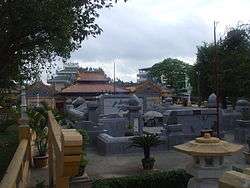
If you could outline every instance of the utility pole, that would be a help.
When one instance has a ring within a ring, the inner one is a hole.
[[[114,96],[116,93],[116,89],[115,80],[116,82],[115,75],[115,61],[114,64],[114,86],[113,84],[114,90]]]
[[[219,89],[220,91],[219,84],[219,63],[217,59],[217,49],[216,32],[216,26],[218,22],[214,21],[214,46],[215,50],[213,51],[215,51],[214,58],[214,72],[215,76],[214,74],[215,81],[216,99],[216,130],[218,139],[220,137],[219,122],[220,119],[219,114],[219,100],[220,96]]]

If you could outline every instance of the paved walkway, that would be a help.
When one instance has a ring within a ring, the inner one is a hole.
[[[98,155],[95,151],[90,151],[92,152],[88,152],[88,156],[89,162],[86,169],[87,174],[91,177],[102,178],[106,178],[116,176],[123,176],[137,174],[142,172],[141,160],[143,157],[143,153],[126,154],[106,156],[102,156]],[[182,154],[172,150],[168,151],[164,151],[151,154],[156,160],[155,165],[155,169],[162,170],[167,170],[180,168],[184,168],[191,158],[187,155]]]
[[[91,177],[102,178],[116,177],[130,175],[137,174],[142,172],[141,161],[143,157],[143,153],[125,154],[121,155],[103,156],[98,155],[95,151],[90,151],[92,152],[88,152],[88,156],[89,162],[86,169],[87,174]],[[155,170],[167,170],[178,169],[180,168],[185,169],[186,165],[193,159],[189,156],[173,150],[163,151],[151,154],[156,159],[155,166]],[[250,166],[245,164],[244,155],[240,152],[232,156],[225,157],[225,163],[230,167],[234,166],[238,168],[245,168]]]
[[[141,153],[123,154],[119,155],[103,156],[99,155],[95,150],[87,150],[87,157],[89,162],[86,168],[86,172],[90,177],[101,178],[118,177],[142,173],[141,160],[143,157],[143,150]],[[167,150],[169,151],[152,152],[152,156],[156,159],[155,166],[155,170],[168,170],[182,168],[183,170],[186,166],[192,159],[190,156],[181,153],[174,150]],[[234,166],[238,168],[245,168],[250,166],[245,164],[244,156],[243,156],[242,151],[234,155],[225,158],[225,162],[230,166]],[[34,187],[36,180],[44,180],[48,181],[48,172],[47,168],[43,169],[32,169],[31,176],[31,183]],[[230,135],[226,135],[225,140],[232,141],[232,135],[228,134]]]

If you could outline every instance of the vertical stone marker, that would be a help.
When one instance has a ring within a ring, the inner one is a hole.
[[[192,156],[193,160],[191,164],[187,167],[187,172],[194,176],[190,180],[188,184],[188,188],[218,188],[218,180],[229,167],[224,164],[224,156],[228,156],[240,150],[244,146],[240,145],[234,144],[224,141],[223,141],[216,137],[212,137],[210,133],[204,133],[203,137],[196,138],[195,140],[179,145],[175,146],[174,148],[181,152],[185,153]]]
[[[25,86],[22,86],[21,89],[21,120],[24,121],[28,120],[28,117],[26,111],[27,113],[27,106],[26,97]]]

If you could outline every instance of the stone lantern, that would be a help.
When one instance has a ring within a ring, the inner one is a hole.
[[[212,137],[210,133],[204,133],[203,137],[196,138],[195,140],[179,145],[174,147],[179,151],[185,153],[192,156],[193,160],[191,164],[187,166],[187,172],[194,176],[190,180],[188,184],[188,188],[218,188],[218,180],[228,168],[224,163],[224,156],[232,155],[234,153],[240,150],[243,146],[223,141],[216,137]]]

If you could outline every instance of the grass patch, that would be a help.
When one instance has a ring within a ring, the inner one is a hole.
[[[18,130],[16,126],[10,126],[6,131],[2,132],[0,132],[0,182],[3,177],[12,158],[17,148],[18,144]]]

